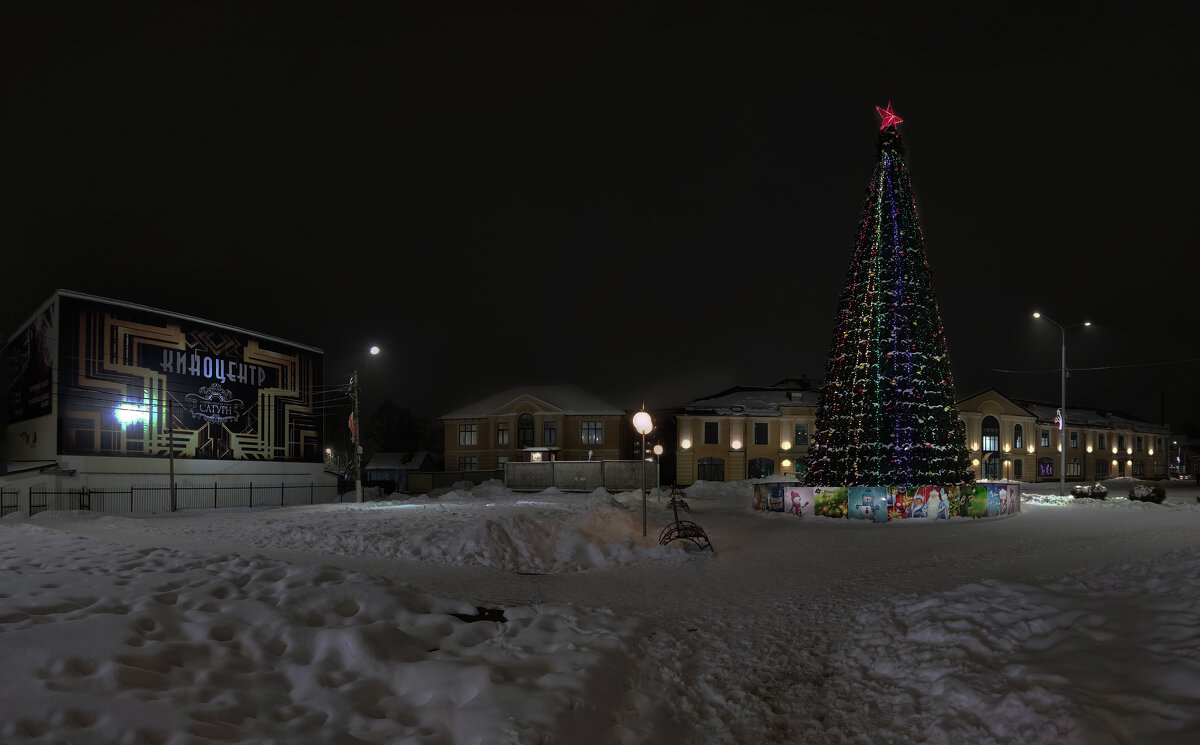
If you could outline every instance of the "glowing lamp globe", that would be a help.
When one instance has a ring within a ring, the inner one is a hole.
[[[635,429],[640,435],[645,435],[651,432],[653,427],[651,415],[644,411],[639,411],[632,417],[632,422]]]
[[[381,351],[380,347],[376,346],[371,346],[368,352],[372,355],[378,355]]]
[[[663,452],[663,448],[661,444],[656,444],[653,449],[654,454],[657,456],[661,456]]]

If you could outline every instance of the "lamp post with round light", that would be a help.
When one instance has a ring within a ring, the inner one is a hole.
[[[1060,496],[1066,496],[1065,479],[1066,448],[1063,441],[1066,428],[1066,380],[1068,376],[1066,357],[1065,330],[1079,326],[1092,326],[1091,321],[1086,321],[1064,326],[1042,313],[1034,312],[1032,317],[1046,320],[1052,323],[1060,329],[1061,339],[1061,405],[1059,422],[1060,474]]]
[[[653,428],[653,422],[650,414],[645,411],[643,402],[643,409],[632,416],[632,422],[635,429],[642,437],[642,447],[641,451],[643,459],[645,453],[645,436],[651,432]],[[642,460],[640,464],[642,473],[641,486],[643,509],[643,536],[647,536],[647,498],[645,482],[645,461]]]
[[[656,444],[653,449],[655,455],[656,467],[656,502],[661,502],[661,457],[664,451],[662,444]]]
[[[360,413],[359,378],[357,367],[353,372],[351,381],[353,406],[353,425],[352,429],[354,452],[355,488],[356,502],[361,504],[364,500],[364,494],[362,480],[362,433]],[[377,356],[381,351],[379,346],[371,346],[368,351],[371,356]]]

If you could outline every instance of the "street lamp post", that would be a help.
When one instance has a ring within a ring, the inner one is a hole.
[[[1064,441],[1064,434],[1066,430],[1066,381],[1068,374],[1066,359],[1065,331],[1069,328],[1073,328],[1077,326],[1090,326],[1092,322],[1086,321],[1070,325],[1065,327],[1047,316],[1039,312],[1034,312],[1032,317],[1044,319],[1052,323],[1060,329],[1061,339],[1061,405],[1059,422],[1060,474],[1060,496],[1066,496],[1065,478],[1066,447]]]
[[[642,437],[642,457],[644,460],[645,448],[645,436],[653,430],[653,423],[650,414],[645,411],[643,402],[642,410],[634,414],[632,421],[634,428]],[[645,482],[645,462],[643,459],[640,464],[642,475],[641,473],[643,512],[643,536],[647,536],[647,498]]]
[[[661,444],[656,444],[653,449],[655,455],[656,467],[656,503],[661,501],[661,456],[664,451]]]
[[[364,493],[362,481],[362,433],[360,411],[359,378],[358,370],[356,368],[352,374],[351,383],[353,407],[352,419],[353,423],[352,429],[354,452],[355,485],[356,503],[362,503],[364,499]],[[368,351],[371,356],[377,356],[381,351],[379,346],[371,346]]]

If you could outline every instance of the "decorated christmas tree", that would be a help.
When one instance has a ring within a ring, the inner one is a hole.
[[[963,431],[960,427],[946,339],[897,125],[903,121],[888,108],[875,107],[883,119],[877,145],[879,154],[870,185],[831,344],[805,480],[809,485],[830,486],[855,485],[951,485],[973,480]]]

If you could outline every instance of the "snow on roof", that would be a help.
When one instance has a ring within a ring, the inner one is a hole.
[[[440,419],[482,418],[493,414],[522,396],[529,396],[547,404],[552,412],[573,415],[624,415],[625,411],[574,385],[561,384],[555,385],[514,387],[498,393],[444,415]]]
[[[419,470],[424,464],[429,455],[428,451],[408,452],[376,452],[368,463],[363,467],[368,470]]]
[[[779,416],[781,407],[788,406],[818,406],[820,391],[804,390],[788,386],[772,387],[735,387],[709,397],[696,400],[684,407],[686,413],[709,413],[717,415]]]
[[[1086,408],[1073,408],[1068,406],[1066,417],[1066,424],[1091,428],[1132,429],[1147,432],[1170,434],[1170,427],[1153,423],[1119,412]],[[1034,414],[1038,422],[1051,424],[1060,409],[1060,405],[1017,399],[1011,399]]]

